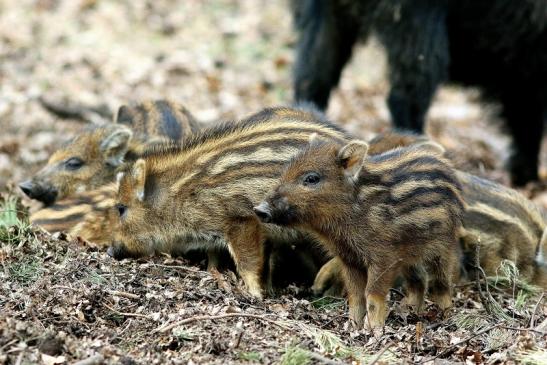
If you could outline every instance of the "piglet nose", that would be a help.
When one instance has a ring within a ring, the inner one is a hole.
[[[271,222],[272,217],[271,213],[271,209],[268,203],[264,201],[259,204],[259,205],[254,207],[253,209],[255,213],[262,222],[267,223]]]
[[[27,180],[19,184],[19,187],[24,193],[26,195],[29,197],[31,197],[33,188],[33,184],[31,180]]]

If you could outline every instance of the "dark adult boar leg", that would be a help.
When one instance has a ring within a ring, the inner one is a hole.
[[[366,268],[350,266],[343,264],[344,281],[348,293],[349,311],[349,318],[359,330],[364,326],[364,320],[366,312],[366,297],[365,297],[367,285],[367,272]]]
[[[519,88],[508,93],[511,94],[504,97],[502,101],[503,105],[503,115],[506,119],[507,125],[511,133],[513,140],[513,151],[509,163],[509,168],[511,175],[513,185],[521,186],[531,181],[538,180],[538,164],[539,154],[543,133],[544,124],[547,120],[547,112],[540,101],[534,99],[538,97],[527,93],[522,94],[523,90]]]
[[[300,33],[298,43],[296,62],[294,70],[294,89],[296,101],[311,101],[322,110],[326,109],[331,90],[338,84],[342,69],[351,57],[352,49],[357,39],[358,29],[356,22],[349,18],[337,14],[333,2],[326,0],[305,0],[300,2],[300,14],[296,20]]]
[[[399,128],[422,133],[426,114],[438,86],[448,78],[448,67],[449,61],[447,32],[445,26],[445,15],[443,5],[438,6],[419,1],[407,6],[403,6],[402,21],[393,19],[390,24],[386,24],[385,28],[380,35],[380,39],[386,48],[389,68],[390,90],[387,102],[394,125]]]
[[[244,218],[237,220],[233,220],[227,230],[227,236],[231,253],[233,256],[239,274],[245,283],[250,294],[257,298],[262,298],[262,283],[261,279],[264,266],[264,248],[265,238],[261,227],[257,219],[253,218]]]

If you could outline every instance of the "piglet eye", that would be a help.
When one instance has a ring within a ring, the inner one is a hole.
[[[124,217],[127,211],[127,206],[123,204],[119,203],[118,205],[117,203],[115,207],[120,217]]]
[[[84,162],[79,158],[75,157],[72,157],[65,161],[64,166],[69,170],[75,170],[79,169],[83,166]]]
[[[303,185],[306,186],[315,185],[319,183],[321,179],[318,173],[313,172],[305,175],[303,181]]]

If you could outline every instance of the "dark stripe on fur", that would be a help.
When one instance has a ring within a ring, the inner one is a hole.
[[[160,100],[155,102],[155,105],[161,114],[162,123],[161,124],[161,129],[164,135],[172,139],[177,141],[181,139],[182,135],[182,131],[178,121],[176,117],[173,113],[171,106],[167,102]]]
[[[59,222],[63,223],[64,222],[71,222],[80,221],[85,215],[85,213],[76,213],[74,214],[61,217],[63,218],[51,219],[41,219],[33,221],[32,223],[36,225],[40,225],[40,226],[60,224]]]

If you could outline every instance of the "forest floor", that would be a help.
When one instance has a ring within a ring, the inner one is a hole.
[[[457,285],[453,309],[441,314],[430,302],[426,312],[418,317],[400,305],[400,292],[391,292],[391,313],[381,336],[376,337],[366,330],[353,330],[347,319],[347,304],[343,299],[313,297],[307,288],[291,287],[263,301],[250,299],[233,273],[212,275],[180,260],[167,257],[116,262],[92,244],[76,238],[48,234],[27,224],[23,211],[39,207],[24,198],[21,207],[16,184],[38,170],[56,147],[90,122],[108,121],[121,104],[145,99],[170,98],[185,105],[202,122],[238,119],[269,106],[291,103],[291,71],[295,38],[286,2],[220,0],[204,2],[177,0],[170,1],[56,0],[22,1],[8,0],[0,3],[0,204],[4,210],[0,215],[0,364],[61,364],[84,360],[83,364],[244,363],[308,364],[432,362],[439,363],[547,363],[547,301],[541,292],[521,282],[509,265],[500,269],[500,276]],[[428,134],[453,152],[464,169],[503,183],[509,183],[504,164],[509,152],[508,138],[499,131],[495,105],[482,104],[479,91],[445,86],[438,93],[428,116]],[[384,99],[388,88],[383,51],[374,41],[359,49],[332,97],[327,116],[365,140],[391,127]],[[44,107],[44,100],[69,103],[101,111],[82,119],[61,119]],[[542,207],[547,209],[547,193],[543,184],[534,184],[520,190]],[[547,148],[543,149],[540,173],[547,180]]]

